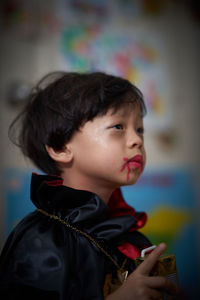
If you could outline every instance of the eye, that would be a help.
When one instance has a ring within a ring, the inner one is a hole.
[[[121,124],[117,124],[112,127],[118,130],[123,130],[124,128],[125,127]]]
[[[137,129],[137,133],[140,135],[143,135],[144,133],[144,127],[140,127]]]

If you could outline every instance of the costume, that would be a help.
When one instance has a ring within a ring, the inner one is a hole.
[[[112,195],[108,206],[96,195],[90,192],[72,189],[62,185],[62,181],[60,177],[33,174],[31,185],[31,198],[36,207],[42,210],[36,210],[23,219],[11,233],[5,245],[0,258],[0,295],[1,299],[29,300],[44,296],[48,299],[61,300],[68,299],[73,300],[86,299],[103,300],[106,275],[111,274],[115,278],[117,269],[111,260],[90,240],[78,232],[80,230],[86,233],[97,241],[100,246],[121,266],[125,260],[125,268],[131,273],[135,267],[133,259],[142,249],[151,245],[147,238],[135,229],[144,225],[146,218],[145,213],[137,213],[125,203],[119,190]],[[77,231],[68,228],[60,220],[72,225]],[[58,220],[42,213],[43,211],[60,219]]]

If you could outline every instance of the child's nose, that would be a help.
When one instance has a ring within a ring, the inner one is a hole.
[[[139,135],[138,133],[134,131],[134,132],[131,133],[127,142],[128,147],[130,148],[137,147],[139,148],[143,146],[143,136]]]

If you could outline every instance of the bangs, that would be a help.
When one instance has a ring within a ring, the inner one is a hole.
[[[98,96],[94,97],[94,93],[93,96],[93,101],[88,101],[88,94],[86,98],[84,96],[85,101],[82,101],[82,109],[78,111],[82,114],[79,116],[79,120],[82,120],[82,124],[80,125],[84,125],[85,122],[90,121],[96,117],[97,116],[102,116],[106,114],[110,108],[115,113],[122,108],[128,104],[131,104],[133,108],[139,107],[141,112],[141,117],[143,118],[146,114],[147,112],[145,104],[143,97],[143,95],[139,89],[129,83],[126,90],[122,90],[121,93],[118,89],[118,93],[106,93],[105,89],[103,92],[103,96],[99,97],[102,93],[97,93]]]
[[[138,108],[140,109],[142,119],[146,114],[147,112],[145,104],[143,98],[143,96],[140,91],[140,97],[134,93],[136,92],[129,91],[121,100],[115,103],[114,102],[110,108],[113,110],[112,114],[115,114],[118,110],[122,109],[127,106],[130,106],[134,110]]]

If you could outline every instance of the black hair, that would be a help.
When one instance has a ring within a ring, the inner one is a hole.
[[[65,143],[69,141],[75,132],[86,122],[91,120],[97,116],[106,114],[110,108],[117,110],[125,102],[129,102],[139,104],[141,111],[143,117],[146,112],[146,108],[141,91],[127,80],[116,76],[106,74],[102,72],[85,73],[65,72],[52,72],[44,77],[31,92],[28,102],[23,110],[11,124],[9,130],[9,135],[12,141],[20,147],[24,155],[30,158],[37,167],[48,174],[60,175],[61,172],[57,166],[55,161],[51,158],[46,150],[45,144],[56,150],[60,150],[64,147]],[[19,120],[21,125],[16,135],[12,134],[16,132],[15,128]]]

